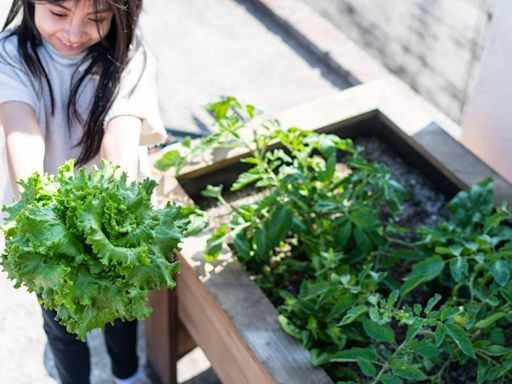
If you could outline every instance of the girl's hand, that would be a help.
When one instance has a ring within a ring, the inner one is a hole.
[[[142,121],[139,117],[125,115],[113,118],[108,124],[104,135],[100,151],[100,157],[110,161],[120,166],[123,171],[127,172],[130,180],[136,180],[138,172],[138,153],[139,143],[142,126]]]
[[[0,105],[0,122],[4,130],[10,179],[13,185],[12,186],[17,198],[19,198],[21,186],[15,184],[15,180],[26,179],[36,171],[43,172],[44,164],[45,145],[43,135],[38,123],[35,112],[31,106],[23,102],[5,102]]]

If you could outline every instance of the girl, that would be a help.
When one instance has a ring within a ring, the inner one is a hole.
[[[153,61],[136,33],[136,27],[143,0],[14,0],[0,36],[0,123],[4,129],[10,179],[17,195],[15,180],[26,178],[36,171],[54,173],[69,158],[76,158],[77,166],[99,164],[101,159],[107,159],[121,166],[133,180],[138,177],[142,168],[140,145],[154,144],[165,139],[165,132],[159,115],[155,87],[155,70]],[[89,383],[89,351],[85,343],[78,341],[54,320],[55,313],[43,309],[44,326],[61,381],[65,384]],[[136,383],[142,375],[138,367],[136,351],[136,322],[120,322],[105,328],[105,337],[116,383]],[[15,20],[21,20],[14,26]]]

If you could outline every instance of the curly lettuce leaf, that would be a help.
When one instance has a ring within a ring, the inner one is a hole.
[[[141,319],[150,315],[151,309],[146,306],[148,290],[159,289],[163,284],[172,289],[175,285],[173,276],[179,269],[179,264],[173,260],[173,251],[177,249],[181,240],[192,225],[189,216],[194,212],[188,207],[184,209],[171,202],[161,209],[154,209],[151,204],[151,195],[156,185],[155,181],[147,179],[142,182],[127,183],[127,175],[110,163],[104,162],[101,169],[94,167],[90,173],[84,167],[75,172],[73,161],[69,161],[59,169],[56,176],[36,173],[27,180],[20,182],[24,190],[19,201],[3,209],[10,215],[2,228],[5,233],[5,250],[0,263],[16,287],[25,286],[31,292],[36,292],[44,307],[57,310],[57,320],[66,326],[67,330],[84,339],[87,332],[95,328],[101,328],[117,319],[126,320]]]

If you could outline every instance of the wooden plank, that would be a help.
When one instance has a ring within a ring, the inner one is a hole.
[[[249,349],[242,339],[229,318],[220,306],[218,302],[198,278],[194,270],[183,257],[179,256],[181,263],[181,271],[177,278],[178,304],[178,310],[182,321],[208,357],[216,373],[223,383],[230,384],[247,383],[262,384],[274,382],[270,376],[254,357]]]
[[[197,347],[197,344],[188,331],[186,327],[178,317],[177,341],[177,352],[178,360],[185,355]]]
[[[494,181],[494,185],[495,199],[498,204],[504,200],[512,205],[512,185],[505,179],[460,143],[450,136],[435,123],[431,123],[413,136],[425,150],[430,158],[435,160],[439,168],[444,169],[446,173],[452,174],[460,183],[462,188],[466,188],[481,181],[485,178],[491,176]]]
[[[150,369],[158,378],[161,384],[177,384],[176,370],[177,356],[177,334],[178,324],[176,292],[165,287],[160,290],[149,293],[149,304],[153,309],[153,313],[149,318],[145,320],[145,333],[147,357],[148,365]]]

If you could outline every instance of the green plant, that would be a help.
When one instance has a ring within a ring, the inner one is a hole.
[[[176,286],[172,276],[179,268],[179,263],[172,260],[172,251],[176,249],[183,236],[202,229],[201,216],[191,216],[194,211],[193,207],[182,207],[170,202],[164,209],[153,209],[150,200],[156,182],[150,179],[127,184],[127,174],[119,175],[119,168],[105,161],[101,170],[95,167],[89,174],[83,167],[75,174],[73,161],[69,161],[60,168],[57,176],[36,173],[27,180],[19,182],[24,188],[20,200],[5,209],[9,215],[3,228],[6,241],[5,253],[1,257],[1,265],[18,287],[24,284],[30,292],[37,293],[44,307],[57,310],[57,320],[83,340],[87,331],[118,319],[125,320],[142,319],[152,312],[146,305],[148,290],[158,289],[164,284],[171,288]]]
[[[208,242],[206,258],[215,259],[228,239],[237,257],[278,308],[283,329],[298,339],[310,350],[314,364],[324,366],[332,377],[340,382],[392,384],[417,381],[440,382],[509,382],[512,366],[510,289],[512,245],[512,230],[507,222],[512,217],[509,205],[503,204],[494,210],[492,181],[486,180],[459,194],[447,205],[449,217],[436,225],[411,231],[399,226],[400,206],[406,195],[402,187],[391,178],[389,170],[381,165],[366,161],[349,139],[292,128],[284,129],[274,120],[261,119],[252,106],[244,106],[232,97],[208,106],[214,113],[219,129],[216,137],[196,146],[187,143],[187,154],[174,164],[180,166],[191,157],[197,157],[202,149],[216,145],[241,146],[251,153],[241,161],[251,166],[231,185],[231,192],[249,186],[265,189],[266,194],[260,199],[232,210],[230,221],[216,230]],[[203,194],[224,204],[223,186],[209,186]]]

